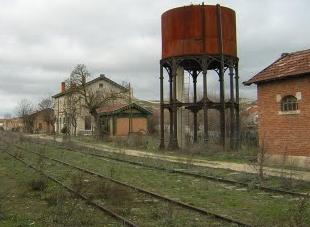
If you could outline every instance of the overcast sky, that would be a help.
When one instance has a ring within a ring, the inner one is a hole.
[[[203,1],[169,0],[162,1],[146,0],[116,1],[106,0],[0,0],[0,116],[6,113],[13,113],[18,101],[25,98],[37,102],[44,96],[55,94],[60,91],[60,82],[67,78],[75,65],[79,63],[84,63],[95,78],[101,73],[118,82],[127,81],[133,85],[136,97],[146,99],[159,99],[159,62],[161,54],[161,37],[160,18],[162,13],[171,8],[192,4],[199,4]],[[237,17],[237,34],[241,81],[246,80],[265,67],[277,58],[284,52],[289,52],[310,48],[310,16],[309,12],[310,0],[257,0],[248,1],[244,0],[236,1],[206,1],[207,5],[219,3],[235,10]],[[255,99],[256,93],[256,86],[246,87],[241,86],[241,96]]]

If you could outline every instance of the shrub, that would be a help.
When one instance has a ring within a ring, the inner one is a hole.
[[[41,176],[43,177],[36,178],[31,180],[29,183],[30,188],[35,191],[43,191],[47,188],[48,184],[48,180],[45,177]]]
[[[65,126],[61,129],[61,133],[65,134],[68,133],[68,129],[67,126]]]
[[[71,179],[71,183],[72,189],[78,193],[83,193],[87,187],[86,183],[88,182],[84,181],[84,175],[82,174],[76,174],[78,175],[74,175]]]
[[[128,189],[122,186],[111,183],[104,182],[100,181],[101,182],[92,182],[93,187],[91,189],[93,196],[106,199],[110,201],[113,204],[118,204],[126,202],[132,201],[133,199],[132,195]]]
[[[62,190],[57,190],[52,192],[51,192],[45,199],[48,205],[50,206],[54,206],[58,205],[68,199],[69,195],[68,193]]]
[[[309,226],[310,219],[309,214],[307,211],[307,210],[310,206],[309,201],[309,199],[305,197],[304,198],[300,198],[295,206],[290,211],[289,209],[290,217],[290,226],[294,226],[303,227]]]

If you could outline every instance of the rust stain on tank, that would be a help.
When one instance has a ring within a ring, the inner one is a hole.
[[[221,54],[219,40],[217,6],[209,5],[191,5],[172,9],[165,12],[162,16],[161,23],[162,21],[162,58],[190,55],[201,55],[205,54],[210,55],[216,55]],[[224,55],[237,56],[236,27],[236,18],[234,10],[229,8],[220,6],[222,26],[223,52]]]

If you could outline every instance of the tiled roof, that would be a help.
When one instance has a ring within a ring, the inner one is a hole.
[[[124,91],[128,91],[128,88],[125,87],[108,78],[103,74],[100,74],[100,76],[92,80],[87,82],[85,85],[87,86],[92,84],[98,81],[102,80],[115,86],[116,87],[117,87]],[[56,98],[57,98],[62,96],[68,93],[68,92],[64,91],[66,92],[61,92],[51,97]]]
[[[310,49],[306,50],[300,51],[297,52],[289,53],[282,54],[282,56],[266,68],[257,74],[249,80],[244,82],[245,85],[250,85],[253,83],[258,83],[266,81],[282,79],[288,77],[294,77],[310,73]]]
[[[132,104],[118,104],[106,105],[97,109],[97,112],[100,114],[106,114],[104,115],[116,114],[129,109],[131,108],[135,108],[146,114],[151,114],[151,111],[150,111],[135,103],[130,103]]]
[[[126,106],[128,106],[128,104],[116,104],[112,105],[106,105],[97,109],[97,112],[100,113],[110,113],[120,109]]]

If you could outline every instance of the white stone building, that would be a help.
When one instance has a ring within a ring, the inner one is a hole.
[[[67,108],[66,102],[68,102],[68,98],[69,92],[66,91],[66,86],[64,82],[62,82],[61,87],[61,92],[53,96],[54,102],[54,111],[56,119],[55,128],[56,133],[61,133],[61,131],[64,127],[66,123],[65,108]],[[108,78],[102,73],[100,76],[86,83],[86,89],[90,89],[94,92],[102,90],[109,92],[123,92],[128,93],[129,89],[113,81]],[[82,106],[82,101],[81,99],[77,106],[77,116],[76,133],[84,135],[87,134],[92,134],[95,124],[94,120],[86,108]],[[71,126],[70,130],[72,133],[75,129]]]

